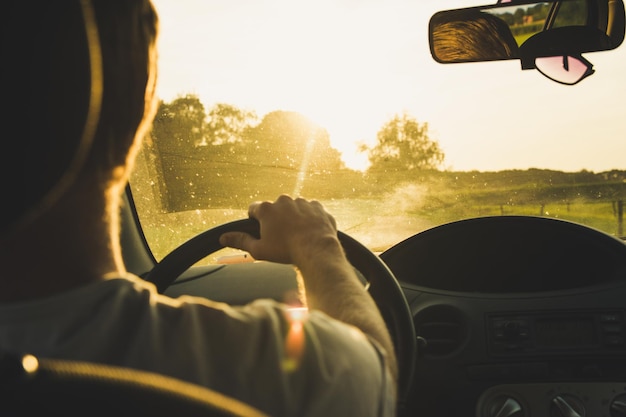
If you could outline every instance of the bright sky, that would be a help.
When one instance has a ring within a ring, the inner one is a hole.
[[[545,168],[575,171],[586,169],[597,171],[626,168],[626,46],[613,51],[584,55],[594,66],[596,73],[575,86],[565,86],[552,82],[535,71],[521,71],[519,61],[440,65],[431,58],[428,46],[427,26],[430,16],[438,10],[489,4],[481,1],[440,0],[199,0],[153,0],[161,17],[159,96],[168,102],[185,93],[197,94],[208,109],[216,103],[226,103],[257,112],[260,117],[272,110],[288,110],[300,112],[329,131],[333,145],[341,151],[347,164],[354,168],[364,167],[366,155],[356,155],[357,142],[374,143],[377,130],[395,114],[406,112],[419,121],[429,123],[431,137],[438,141],[445,154],[445,168],[457,170],[485,170]]]

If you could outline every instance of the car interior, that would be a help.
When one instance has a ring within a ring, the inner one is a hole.
[[[162,23],[159,44],[159,109],[127,187],[122,212],[121,242],[126,268],[168,296],[193,295],[240,306],[262,297],[289,303],[299,291],[293,266],[254,260],[248,253],[222,247],[217,238],[226,231],[243,231],[259,236],[259,224],[246,216],[249,203],[288,194],[319,200],[336,219],[341,242],[348,257],[378,307],[391,334],[399,363],[398,416],[489,417],[626,416],[626,234],[624,227],[626,141],[622,122],[626,113],[625,13],[622,0],[507,0],[485,5],[472,0],[315,1],[153,0]],[[103,408],[103,415],[263,415],[213,391],[132,372],[89,367],[56,376],[54,360],[26,357],[0,357],[3,387],[16,404],[12,416],[36,406],[38,395],[59,406],[60,416],[121,397],[126,407]],[[79,410],[68,409],[68,391],[75,393]]]

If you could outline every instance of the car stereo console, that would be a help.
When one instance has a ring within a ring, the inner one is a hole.
[[[624,310],[611,309],[594,311],[572,311],[487,314],[488,344],[490,354],[498,356],[526,356],[560,354],[590,354],[597,355],[626,354],[626,324]]]
[[[492,313],[487,315],[488,350],[492,357],[503,360],[496,364],[469,367],[468,371],[471,379],[487,381],[501,381],[482,392],[476,406],[476,417],[512,416],[519,417],[626,416],[626,315],[624,310],[618,309],[588,310],[505,313]]]

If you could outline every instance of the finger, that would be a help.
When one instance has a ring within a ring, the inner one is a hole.
[[[258,207],[261,203],[260,201],[258,202],[254,202],[249,205],[248,210],[248,216],[251,218],[256,218],[256,213],[258,209]]]
[[[337,228],[336,220],[325,208],[322,203],[317,200],[311,200],[309,203],[311,206],[316,208],[319,212],[324,213],[324,214],[329,220],[335,229]]]
[[[248,212],[248,216],[255,219],[260,220],[260,216],[262,216],[262,212],[266,210],[267,210],[268,207],[272,205],[272,203],[268,201],[261,201],[257,202],[254,202],[249,205]]]
[[[246,233],[242,232],[226,232],[220,236],[219,241],[221,245],[246,251],[251,253],[254,251],[254,247],[259,240]]]

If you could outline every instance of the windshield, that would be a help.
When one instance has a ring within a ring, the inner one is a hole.
[[[626,142],[623,125],[626,114],[626,48],[584,54],[597,71],[573,87],[555,83],[534,70],[522,71],[519,60],[453,64],[440,64],[431,57],[428,41],[428,19],[439,10],[488,4],[464,1],[376,0],[317,0],[313,1],[263,0],[153,0],[160,14],[158,93],[161,105],[132,177],[131,186],[144,233],[157,260],[188,239],[213,226],[247,216],[247,207],[254,200],[273,200],[282,193],[320,200],[336,219],[339,228],[378,253],[426,228],[465,218],[496,215],[523,215],[546,216],[580,222],[616,236],[623,236],[623,202],[626,198]]]

